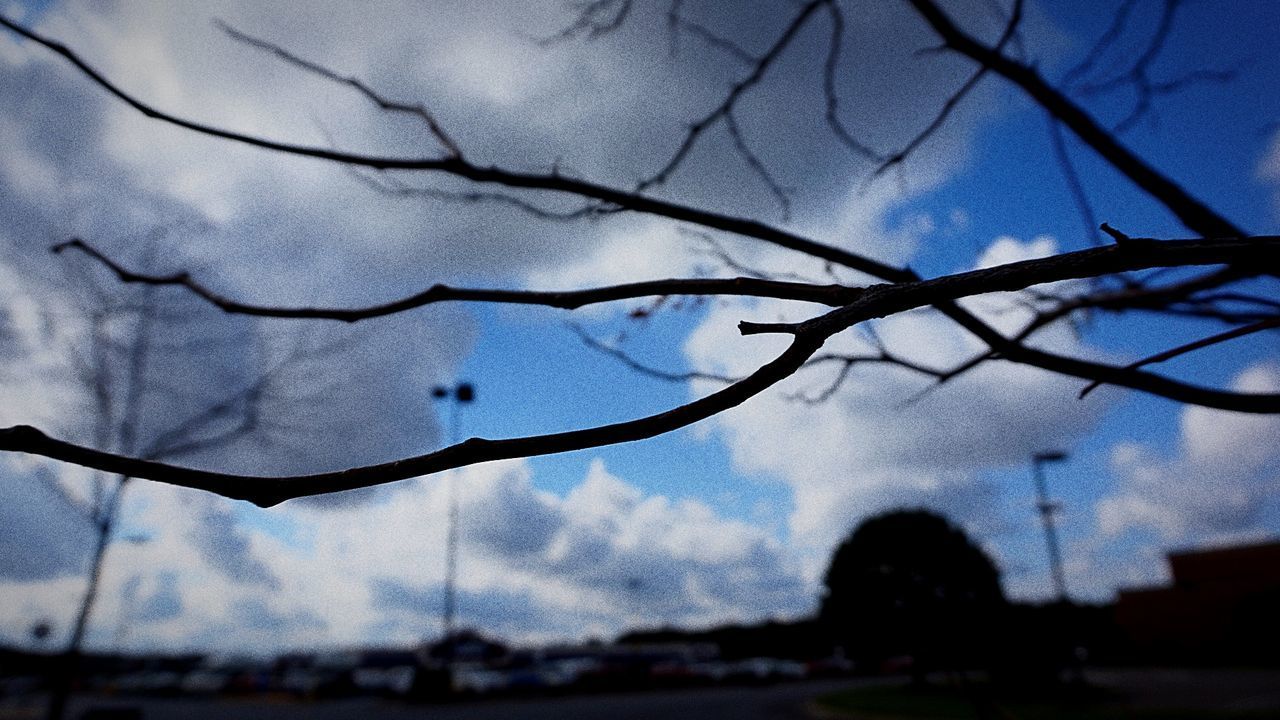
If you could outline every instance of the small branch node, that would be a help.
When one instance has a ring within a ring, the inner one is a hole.
[[[1133,238],[1109,225],[1109,224],[1105,222],[1100,225],[1100,229],[1105,233],[1114,239],[1117,244],[1122,244],[1132,242]]]
[[[738,325],[739,331],[743,336],[761,334],[785,334],[796,335],[799,331],[799,325],[794,323],[759,323],[747,321],[740,321]]]

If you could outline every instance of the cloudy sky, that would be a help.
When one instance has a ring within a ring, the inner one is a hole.
[[[814,610],[830,549],[864,517],[897,506],[929,506],[957,520],[996,558],[1010,596],[1045,600],[1051,590],[1030,480],[1030,454],[1060,448],[1070,460],[1047,468],[1062,514],[1068,588],[1077,599],[1108,601],[1119,587],[1163,581],[1165,550],[1270,537],[1280,531],[1280,422],[1201,409],[1108,388],[1077,401],[1081,381],[994,363],[928,394],[927,380],[892,368],[858,368],[826,403],[803,403],[833,379],[828,370],[811,369],[732,411],[682,431],[633,445],[484,465],[365,492],[262,508],[144,481],[128,485],[88,640],[96,648],[270,648],[413,642],[439,634],[449,482],[460,492],[460,621],[515,641],[611,636],[627,628],[797,617]],[[171,450],[174,462],[268,474],[338,468],[428,451],[447,440],[446,408],[431,404],[433,384],[472,381],[479,397],[459,418],[462,434],[494,438],[565,430],[649,414],[712,391],[712,381],[668,382],[640,374],[582,344],[570,322],[654,368],[744,374],[777,352],[776,338],[739,336],[737,321],[805,317],[806,308],[779,301],[669,302],[636,318],[641,301],[571,312],[515,307],[438,306],[351,326],[226,318],[178,292],[122,289],[84,257],[46,252],[53,243],[80,236],[134,267],[189,271],[226,294],[262,303],[356,305],[396,298],[436,282],[518,288],[570,288],[658,277],[737,274],[716,253],[761,271],[831,281],[821,263],[731,236],[704,237],[677,223],[631,214],[549,223],[507,204],[450,202],[437,193],[476,190],[446,177],[405,175],[372,179],[438,192],[385,194],[351,170],[191,135],[129,111],[49,52],[0,34],[0,426],[24,422],[81,442]],[[672,36],[665,2],[639,2],[614,34],[539,44],[574,22],[568,5],[509,1],[317,3],[285,12],[257,2],[2,2],[4,14],[67,44],[128,91],[174,114],[270,138],[411,157],[442,151],[417,118],[380,113],[363,97],[232,40],[214,20],[278,44],[396,98],[425,105],[476,164],[575,175],[626,189],[662,168],[690,123],[709,111],[750,67],[691,28]],[[933,275],[1087,247],[1092,241],[1056,158],[1044,114],[997,79],[987,79],[908,163],[878,177],[827,128],[821,76],[833,29],[819,12],[737,109],[741,138],[791,200],[786,209],[722,126],[705,134],[657,195],[786,227],[822,241]],[[1187,2],[1149,72],[1157,84],[1198,71],[1231,71],[1231,81],[1181,84],[1124,131],[1126,144],[1254,234],[1280,229],[1280,56],[1273,33],[1280,11],[1270,0],[1235,0],[1229,7]],[[96,481],[89,472],[23,457],[0,456],[0,641],[28,644],[31,625],[46,620],[63,636],[83,588],[93,534],[82,516]],[[904,2],[849,3],[837,84],[842,122],[861,140],[886,152],[911,139],[972,70],[963,59],[919,51],[937,42]],[[1053,327],[1038,337],[1043,347],[1121,363],[1218,330],[1215,325],[1100,316],[1083,328]],[[1076,3],[1029,2],[1019,51],[1060,83],[1107,30],[1112,13]],[[1136,236],[1187,237],[1188,231],[1073,141],[1066,143],[1097,217]],[[1105,85],[1147,46],[1158,3],[1138,3],[1126,32],[1073,85],[1078,99],[1105,124],[1124,124],[1138,100],[1131,85]],[[1171,375],[1259,392],[1280,390],[1274,332],[1167,363]],[[686,18],[755,54],[768,47],[792,18],[792,4],[685,2]],[[875,333],[901,356],[943,367],[979,350],[977,341],[932,313],[913,313],[878,322]],[[214,448],[179,447],[235,429],[246,408],[209,413],[252,390],[255,432]],[[1029,317],[1014,297],[975,297],[968,307],[1005,330]],[[970,30],[990,39],[1001,29],[993,3],[949,3]],[[571,198],[521,195],[550,209],[573,209]],[[865,334],[834,337],[833,349],[867,347]]]

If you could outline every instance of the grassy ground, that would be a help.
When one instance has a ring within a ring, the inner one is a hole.
[[[946,684],[931,684],[921,688],[900,684],[859,688],[833,693],[819,698],[816,705],[827,714],[870,720],[986,720],[1199,720],[1256,720],[1280,718],[1280,711],[1237,711],[1165,708],[1134,708],[1120,694],[1094,688],[1059,688],[1031,694],[1003,692],[981,685],[971,685],[967,688]]]

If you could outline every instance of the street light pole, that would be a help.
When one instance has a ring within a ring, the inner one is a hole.
[[[1053,516],[1060,508],[1058,503],[1050,501],[1046,487],[1043,465],[1050,462],[1060,462],[1067,459],[1067,453],[1060,451],[1039,452],[1032,456],[1033,477],[1037,494],[1037,507],[1042,520],[1050,562],[1052,578],[1058,602],[1063,603],[1068,602],[1062,559]]]
[[[456,472],[450,469],[447,480],[448,508],[446,551],[446,575],[445,579],[442,618],[443,630],[443,642],[447,644],[453,641],[455,631],[456,601],[456,579],[458,544],[459,511],[456,483]],[[474,385],[463,382],[452,388],[437,386],[432,389],[432,398],[438,400],[450,399],[450,410],[448,440],[449,445],[457,444],[460,431],[460,411],[462,405],[472,402],[475,397]]]

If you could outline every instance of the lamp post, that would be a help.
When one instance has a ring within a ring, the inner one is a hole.
[[[1047,463],[1065,461],[1069,455],[1061,451],[1047,451],[1033,454],[1032,459],[1033,477],[1037,494],[1037,508],[1041,516],[1050,562],[1052,578],[1058,602],[1063,603],[1068,602],[1062,559],[1053,516],[1060,508],[1060,504],[1049,500],[1042,466]]]
[[[449,471],[447,489],[449,505],[447,524],[446,557],[446,572],[442,615],[443,633],[443,640],[446,645],[453,641],[456,610],[456,589],[455,584],[457,564],[459,516],[455,472]],[[473,402],[475,398],[474,385],[462,381],[453,387],[437,386],[432,389],[432,399],[450,401],[450,411],[448,437],[450,446],[458,441],[460,422],[461,406]],[[447,649],[447,659],[452,660],[452,651]]]

